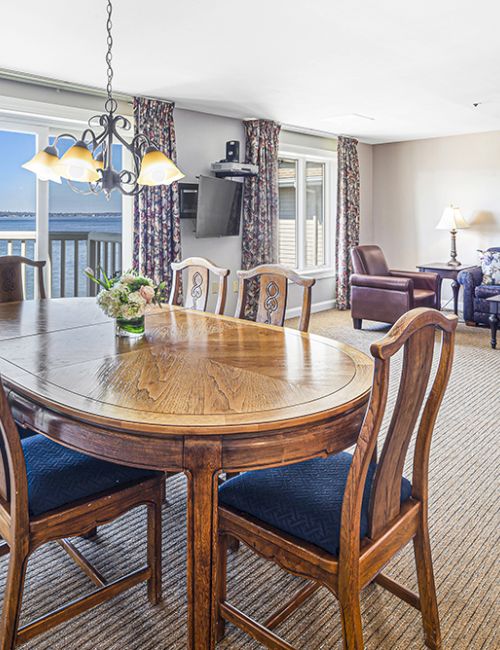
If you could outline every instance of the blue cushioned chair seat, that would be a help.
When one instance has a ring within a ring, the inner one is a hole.
[[[292,465],[269,469],[246,472],[224,483],[219,489],[219,503],[231,507],[248,514],[278,529],[319,547],[336,556],[339,552],[341,509],[347,479],[352,460],[352,454],[345,452],[325,458],[319,458]],[[369,501],[376,464],[370,464],[362,504],[360,539],[368,535],[368,517]],[[403,478],[401,488],[401,503],[411,497],[411,483]]]
[[[159,474],[152,471],[127,467],[93,458],[66,448],[37,433],[21,440],[27,468],[29,508],[31,516],[36,516],[83,498],[88,498],[110,489],[131,484]]]
[[[22,426],[18,424],[17,423],[17,428],[19,432],[21,439],[35,435],[37,434],[30,429]]]

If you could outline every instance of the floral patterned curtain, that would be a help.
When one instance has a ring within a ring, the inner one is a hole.
[[[359,176],[359,165],[357,149],[357,140],[340,136],[338,140],[338,177],[337,200],[336,239],[336,300],[337,308],[341,310],[350,309],[350,277],[352,270],[350,255],[351,249],[359,244],[360,205],[359,192],[360,181]]]
[[[257,177],[246,178],[244,182],[243,203],[242,257],[242,269],[248,269],[260,264],[277,262],[278,246],[278,158],[280,125],[270,120],[246,120],[244,124],[246,139],[246,163],[258,165],[259,172]],[[257,303],[257,288],[255,282],[248,285],[248,297],[245,315],[251,319]]]
[[[170,263],[181,259],[181,243],[178,186],[175,182],[168,186],[147,187],[135,198],[134,211],[134,246],[133,263],[136,270],[151,278],[157,283],[165,280],[167,284],[167,296],[170,289],[171,279]],[[172,103],[137,97],[134,100],[134,113],[136,133],[141,132],[148,136],[162,151],[176,163],[176,144],[173,114],[174,107]]]

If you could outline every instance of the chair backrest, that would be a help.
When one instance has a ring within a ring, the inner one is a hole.
[[[0,377],[0,506],[5,512],[6,516],[1,517],[0,531],[10,518],[10,528],[13,535],[17,536],[21,533],[27,533],[29,529],[28,500],[28,487],[25,461],[19,434],[10,409],[2,382]]]
[[[210,292],[209,276],[211,272],[219,278],[217,304],[214,312],[220,315],[224,313],[227,291],[227,277],[230,273],[229,269],[219,268],[206,258],[192,257],[179,262],[175,262],[171,264],[173,272],[172,286],[169,304],[174,305],[179,304],[182,287],[182,271],[187,268],[187,281],[184,285],[184,307],[200,311],[206,311],[208,296]]]
[[[359,546],[360,512],[367,473],[377,444],[377,440],[385,412],[389,385],[390,358],[404,346],[400,384],[390,423],[375,474],[371,491],[369,517],[369,536],[373,538],[380,534],[394,518],[400,514],[400,495],[404,464],[409,446],[419,415],[423,406],[416,437],[413,466],[412,495],[417,500],[426,501],[428,492],[428,465],[431,440],[434,426],[450,375],[453,357],[455,332],[458,320],[456,316],[446,316],[435,309],[419,308],[408,312],[401,317],[382,340],[372,344],[371,352],[375,360],[373,385],[369,406],[360,431],[346,487],[342,512],[342,527],[345,537],[341,539],[341,555],[343,542],[352,551]],[[431,389],[425,398],[432,367],[436,330],[442,331],[442,342],[439,362]]]
[[[315,283],[315,279],[302,276],[283,266],[276,264],[261,265],[245,271],[237,271],[239,282],[238,299],[235,316],[244,319],[249,295],[248,283],[254,281],[258,282],[258,300],[255,321],[268,324],[283,326],[286,310],[288,290],[288,280],[303,287],[303,298],[299,330],[308,331],[311,309],[311,288]]]
[[[2,256],[0,259],[0,303],[23,301],[24,297],[22,265],[28,265],[37,269],[39,293],[40,298],[46,298],[43,275],[43,268],[45,265],[45,261],[34,261],[22,256]]]
[[[351,251],[351,257],[354,273],[358,274],[384,276],[389,275],[389,268],[382,250],[379,246],[373,245],[362,245],[354,247]]]

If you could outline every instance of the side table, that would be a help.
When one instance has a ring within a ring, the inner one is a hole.
[[[491,331],[491,346],[494,350],[496,348],[497,338],[497,333],[500,321],[499,317],[500,313],[500,295],[494,296],[487,299],[487,302],[489,306],[490,314],[489,318]]]
[[[439,302],[440,304],[441,292],[441,284],[443,279],[448,279],[452,280],[451,284],[453,295],[454,313],[458,316],[458,300],[460,288],[460,285],[457,280],[458,274],[461,271],[470,268],[475,265],[466,265],[462,264],[458,266],[451,266],[446,263],[431,263],[419,265],[417,267],[420,272],[433,272],[438,274],[440,278],[439,297]]]

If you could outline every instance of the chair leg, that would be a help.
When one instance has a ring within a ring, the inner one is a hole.
[[[359,593],[348,593],[344,596],[339,592],[337,596],[339,601],[342,625],[343,639],[343,644],[344,650],[364,650],[360,601],[360,597]]]
[[[148,580],[148,597],[151,604],[156,605],[161,601],[162,597],[162,515],[161,506],[164,496],[162,493],[161,500],[155,503],[148,504],[147,509],[147,516],[148,520],[147,525],[148,529],[147,536],[147,548],[148,564],[152,572],[151,576]]]
[[[224,602],[227,596],[227,559],[229,539],[227,535],[220,535],[218,539],[217,560],[218,564],[217,571],[217,612],[216,635],[217,642],[221,642],[225,635],[225,620],[220,614],[219,603]]]
[[[420,525],[414,540],[414,548],[422,616],[425,639],[425,645],[432,650],[441,650],[441,638],[439,616],[432,561],[430,543],[426,518],[424,518]]]
[[[357,318],[353,318],[353,325],[354,329],[361,330],[362,328],[362,319]]]
[[[28,554],[24,554],[18,550],[12,549],[9,560],[7,579],[4,596],[4,600],[0,630],[0,646],[1,650],[14,650],[16,643],[16,638],[22,602],[25,576],[28,560]]]

